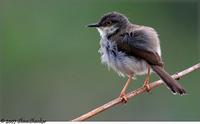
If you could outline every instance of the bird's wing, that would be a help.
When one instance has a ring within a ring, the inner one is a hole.
[[[151,40],[148,35],[147,35],[145,31],[141,30],[137,31],[136,31],[129,33],[125,33],[121,35],[122,37],[122,42],[118,43],[118,50],[119,50],[128,54],[128,55],[137,57],[137,58],[145,60],[148,64],[152,65],[156,65],[163,66],[163,63],[160,56],[158,54],[152,47],[150,44]]]

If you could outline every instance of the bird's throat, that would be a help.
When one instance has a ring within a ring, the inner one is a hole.
[[[105,39],[103,38],[109,38],[109,37],[114,35],[115,34],[119,31],[119,28],[114,26],[109,26],[111,27],[101,27],[96,29],[99,31],[101,38]]]

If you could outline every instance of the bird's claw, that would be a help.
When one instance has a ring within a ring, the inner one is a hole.
[[[144,84],[143,87],[145,87],[146,90],[149,94],[151,90],[151,89],[149,85],[150,84]]]
[[[128,99],[129,98],[127,98],[125,93],[121,93],[119,97],[120,97],[120,98],[123,103],[127,103]]]

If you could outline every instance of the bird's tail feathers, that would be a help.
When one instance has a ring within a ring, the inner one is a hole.
[[[163,69],[163,67],[155,65],[153,65],[151,66],[154,71],[155,72],[156,72],[165,83],[174,94],[179,93],[181,95],[187,94],[186,93],[186,92],[184,88],[174,79]]]

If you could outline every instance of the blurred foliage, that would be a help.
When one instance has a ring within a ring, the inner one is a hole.
[[[158,31],[160,36],[163,56],[165,63],[165,67],[170,73],[174,73],[184,69],[198,62],[200,57],[200,44],[198,41],[198,3],[194,1],[144,1],[120,0],[116,1],[112,0],[109,1],[105,0],[98,1],[94,0],[0,0],[0,72],[1,76],[0,85],[1,101],[0,118],[11,119],[18,119],[22,117],[27,119],[32,118],[42,118],[46,120],[69,120],[82,114],[118,96],[126,80],[112,71],[108,71],[107,68],[100,63],[100,56],[97,52],[99,48],[99,35],[96,30],[84,28],[86,24],[95,22],[105,13],[112,11],[118,11],[128,16],[130,21],[134,23],[153,27]],[[126,121],[163,120],[200,120],[200,102],[198,99],[200,96],[199,72],[195,72],[180,80],[181,84],[187,89],[188,95],[182,97],[173,95],[166,87],[162,86],[154,90],[149,94],[143,94],[129,101],[126,105],[122,105],[113,108],[91,119],[97,121],[101,120],[112,121],[122,120]],[[142,86],[144,76],[140,76],[130,85],[129,90]],[[151,81],[158,79],[156,76],[152,76]]]

